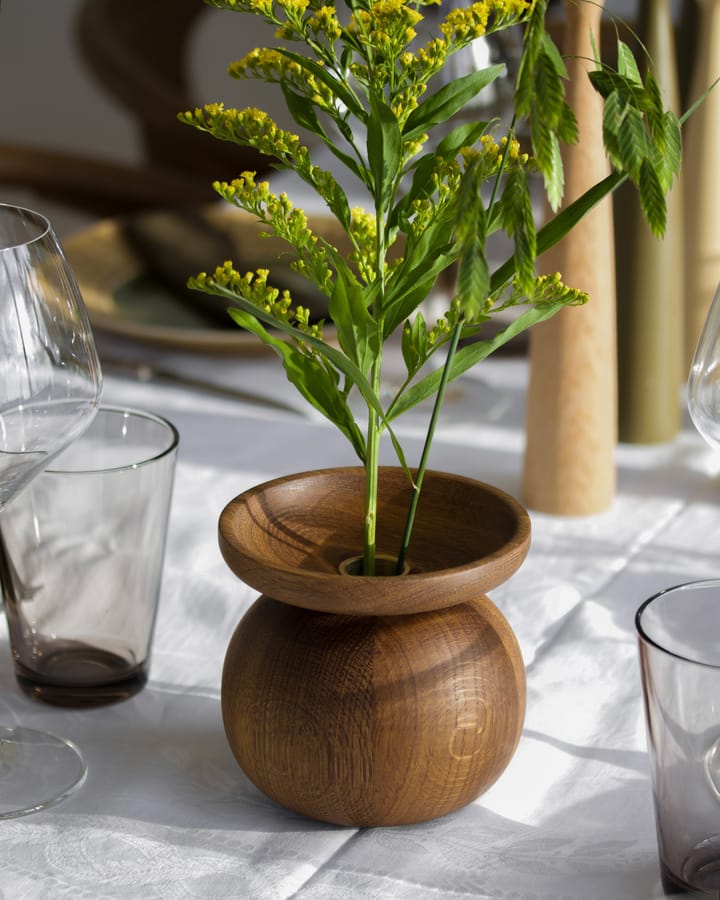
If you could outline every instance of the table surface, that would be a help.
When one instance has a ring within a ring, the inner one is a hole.
[[[497,783],[472,805],[441,820],[410,827],[362,830],[310,822],[275,805],[250,784],[234,761],[225,740],[220,714],[219,685],[224,653],[232,631],[255,594],[231,574],[220,557],[216,537],[217,516],[225,503],[243,489],[272,477],[306,469],[355,463],[350,450],[329,424],[308,413],[286,382],[274,357],[204,358],[136,348],[144,360],[290,403],[287,412],[157,381],[146,383],[106,372],[105,402],[149,409],[173,420],[181,438],[150,681],[138,696],[121,704],[90,711],[63,711],[28,700],[16,688],[7,640],[0,641],[0,722],[48,729],[76,741],[89,761],[87,783],[66,801],[47,811],[0,823],[0,898],[159,898],[488,898],[508,900],[637,900],[661,896],[633,616],[639,604],[655,591],[692,578],[718,577],[719,491],[716,459],[688,423],[676,441],[656,447],[618,447],[618,495],[609,511],[575,520],[531,513],[534,537],[529,557],[519,572],[491,595],[518,635],[527,669],[528,699],[525,727],[516,755]],[[487,480],[520,497],[526,362],[494,358],[460,381],[438,433],[430,465]],[[410,458],[419,453],[422,431],[420,416],[412,413],[401,428]]]

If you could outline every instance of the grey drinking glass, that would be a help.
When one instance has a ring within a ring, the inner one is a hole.
[[[167,420],[147,412],[102,406],[87,431],[52,462],[0,516],[0,572],[17,682],[29,697],[65,707],[88,707],[124,700],[138,692],[146,683],[160,588],[178,437],[177,431]]]
[[[647,727],[648,745],[655,810],[661,877],[666,894],[697,893],[720,898],[720,579],[687,583],[667,590],[647,600],[640,608],[636,616]]]
[[[0,205],[0,509],[4,508],[49,462],[89,426],[99,405],[102,383],[100,368],[87,315],[72,272],[48,220],[40,214],[16,206]],[[86,768],[81,755],[72,743],[61,738],[6,722],[0,729],[0,819],[22,815],[52,805],[67,796],[84,780]]]

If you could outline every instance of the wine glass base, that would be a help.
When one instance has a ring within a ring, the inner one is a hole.
[[[24,816],[53,806],[68,797],[84,783],[87,773],[87,766],[79,750],[72,742],[49,733],[18,726],[14,727],[0,727],[0,820]]]

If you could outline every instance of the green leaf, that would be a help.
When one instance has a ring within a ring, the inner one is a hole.
[[[443,257],[433,262],[429,260],[424,264],[418,265],[412,272],[412,278],[400,282],[400,287],[397,293],[390,295],[386,308],[386,313],[384,318],[383,339],[387,338],[398,326],[414,313],[419,306],[431,293],[437,281],[439,274],[447,268],[450,263],[447,257]]]
[[[336,280],[342,280],[347,284],[357,283],[357,279],[344,254],[326,240],[324,238],[320,238],[329,260],[336,273]]]
[[[637,85],[642,85],[642,79],[633,53],[623,41],[618,40],[617,45],[617,70],[620,75]]]
[[[553,133],[547,122],[539,116],[533,116],[531,123],[531,135],[533,150],[533,154],[538,168],[543,175],[552,168],[553,148],[552,150]]]
[[[391,228],[399,225],[410,213],[414,201],[432,195],[434,188],[431,177],[434,168],[436,157],[435,153],[429,153],[420,158],[416,164],[412,182],[392,211],[388,221]]]
[[[464,318],[470,322],[474,322],[484,314],[489,292],[489,269],[485,249],[488,230],[487,214],[481,193],[482,182],[477,165],[470,165],[463,175],[456,198],[456,238],[460,246],[456,284],[456,297]]]
[[[527,117],[531,115],[532,108],[536,97],[534,88],[536,63],[541,53],[549,53],[553,52],[544,46],[550,39],[545,30],[545,15],[547,7],[547,2],[536,2],[530,20],[525,27],[523,42],[523,50],[520,60],[515,92],[515,110],[518,117]]]
[[[483,316],[489,294],[490,282],[489,268],[485,252],[485,241],[481,238],[479,229],[471,234],[465,242],[459,260],[456,287],[456,297],[465,318],[472,323]]]
[[[332,195],[323,194],[326,203],[346,232],[350,229],[351,213],[346,193],[337,181],[333,180]]]
[[[454,159],[463,147],[471,147],[477,142],[490,124],[484,121],[474,121],[456,126],[447,133],[440,142],[434,155],[446,159]]]
[[[594,88],[605,100],[616,90],[619,94],[621,100],[644,112],[652,109],[652,104],[648,94],[641,84],[639,85],[609,68],[604,68],[590,72],[588,76]]]
[[[444,123],[458,112],[482,90],[505,72],[505,66],[501,64],[475,71],[447,83],[435,93],[426,98],[409,116],[403,130],[404,140],[414,140],[437,125]]]
[[[638,179],[643,162],[650,154],[652,149],[647,134],[642,114],[636,109],[628,108],[627,114],[624,118],[617,137],[617,147],[623,170],[627,172],[635,183]]]
[[[462,242],[470,238],[477,229],[481,229],[481,238],[484,243],[487,233],[487,223],[482,195],[483,179],[476,159],[469,164],[461,178],[454,201],[455,229],[456,239]]]
[[[525,170],[521,166],[509,171],[502,197],[501,207],[503,224],[508,234],[515,238],[516,281],[520,287],[528,290],[535,275],[536,249],[536,234],[530,189]]]
[[[343,394],[338,387],[337,380],[325,368],[318,359],[303,353],[296,347],[290,343],[272,335],[264,328],[254,315],[240,309],[229,309],[229,314],[237,324],[256,335],[261,341],[271,348],[280,356],[288,379],[307,402],[329,419],[350,441],[360,460],[364,462],[366,454],[364,437],[358,426]]]
[[[548,33],[544,31],[541,41],[541,46],[542,54],[551,65],[559,78],[564,79],[568,79],[568,74],[566,66],[562,56],[558,48]]]
[[[288,110],[297,124],[316,135],[324,135],[324,130],[317,117],[315,106],[309,98],[299,94],[291,88],[287,82],[283,81],[281,85],[283,93]]]
[[[366,308],[365,299],[362,287],[357,281],[338,276],[336,280],[334,290],[329,303],[329,314],[336,328],[338,341],[342,349],[357,365],[363,374],[367,375],[380,351],[380,342],[377,324]]]
[[[491,339],[485,340],[478,340],[459,349],[455,357],[450,373],[450,380],[454,380],[516,336],[539,322],[544,321],[552,316],[565,306],[564,302],[554,302],[532,307],[524,311],[505,328]],[[442,376],[442,370],[434,370],[403,392],[388,412],[388,418],[392,420],[436,392]]]
[[[546,143],[543,147],[543,164],[541,171],[543,175],[545,190],[550,207],[553,211],[557,211],[561,205],[564,193],[564,172],[559,142],[556,133],[550,132],[546,137]]]
[[[561,118],[563,109],[565,103],[563,81],[555,66],[553,59],[544,51],[539,57],[536,66],[534,87],[539,103],[542,107],[543,120],[550,129],[554,129]]]
[[[284,48],[278,48],[280,53],[296,63],[326,85],[344,106],[363,122],[367,119],[367,114],[350,89],[346,86],[344,82],[337,78],[325,67],[320,65],[316,61],[293,52]]]
[[[664,127],[663,123],[665,112],[661,91],[652,71],[648,70],[645,86],[645,92],[648,102],[647,117],[648,125],[652,139],[660,148],[664,139]]]
[[[399,171],[402,153],[402,138],[398,121],[392,110],[379,98],[371,93],[370,98],[372,114],[367,125],[367,142],[368,164],[373,177],[376,204],[379,197],[386,197],[391,190]]]
[[[403,261],[390,278],[386,286],[384,337],[392,333],[399,324],[407,319],[432,289],[439,275],[455,261],[460,250],[453,238],[454,218],[452,209],[447,208],[427,225],[417,240],[408,235]]]
[[[561,240],[597,203],[627,180],[627,175],[618,172],[614,172],[593,186],[577,199],[564,208],[537,232],[537,256],[541,255]],[[515,258],[513,254],[494,271],[491,277],[491,291],[494,296],[511,280],[515,270]]]
[[[315,106],[310,99],[299,94],[290,88],[284,81],[282,88],[288,110],[297,124],[319,137],[338,159],[363,182],[367,181],[365,174],[356,159],[337,146],[337,140],[328,136],[317,116]]]
[[[611,163],[616,168],[622,168],[622,156],[618,136],[622,128],[625,117],[629,108],[627,103],[622,100],[618,92],[613,91],[606,100],[603,106],[603,142]]]
[[[664,152],[662,155],[663,161],[667,168],[674,176],[680,173],[682,157],[682,143],[680,126],[676,117],[672,112],[666,112],[664,119],[665,131]],[[669,189],[671,181],[665,188],[665,190]]]
[[[297,328],[267,313],[230,289],[215,283],[211,283],[203,288],[204,292],[222,296],[230,300],[242,312],[283,332],[295,340],[300,339],[325,357],[334,368],[345,375],[351,383],[355,384],[368,405],[372,407],[381,419],[385,419],[384,412],[378,398],[368,380],[357,364],[337,348],[320,339],[308,334],[300,334]]]
[[[577,121],[574,113],[571,107],[565,102],[561,114],[557,124],[557,133],[560,140],[569,145],[575,144],[578,140],[579,136]]]
[[[462,124],[452,129],[442,140],[435,150],[420,157],[413,166],[413,179],[409,187],[398,202],[389,219],[391,226],[397,225],[410,210],[414,201],[428,197],[434,192],[434,185],[431,176],[438,159],[454,159],[462,148],[473,146],[485,131],[489,123],[482,121]]]
[[[428,330],[422,313],[418,311],[412,322],[407,321],[403,330],[401,347],[403,359],[409,376],[412,377],[422,366],[428,358]]]
[[[645,217],[655,237],[660,237],[664,234],[666,223],[666,202],[660,179],[652,163],[648,160],[644,160],[640,170],[638,186],[641,204]]]
[[[564,190],[564,178],[559,139],[572,143],[577,140],[577,124],[574,114],[564,99],[564,80],[567,74],[564,64],[555,45],[543,29],[537,41],[534,61],[531,69],[525,77],[527,83],[523,86],[527,96],[524,102],[529,120],[533,153],[544,179],[546,194],[552,210],[557,210],[561,203]]]

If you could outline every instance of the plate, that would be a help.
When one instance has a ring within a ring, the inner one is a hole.
[[[326,316],[325,299],[289,267],[291,256],[286,242],[261,236],[264,228],[248,213],[227,205],[216,205],[200,210],[157,211],[115,219],[104,219],[62,241],[64,249],[75,274],[94,330],[154,345],[207,353],[249,354],[268,353],[268,348],[252,335],[233,323],[224,311],[226,304],[224,300],[184,288],[187,277],[212,268],[230,258],[239,271],[269,268],[270,283],[291,288],[294,302],[309,306],[318,319]],[[310,217],[310,228],[336,245],[343,243],[339,225],[330,217]]]

